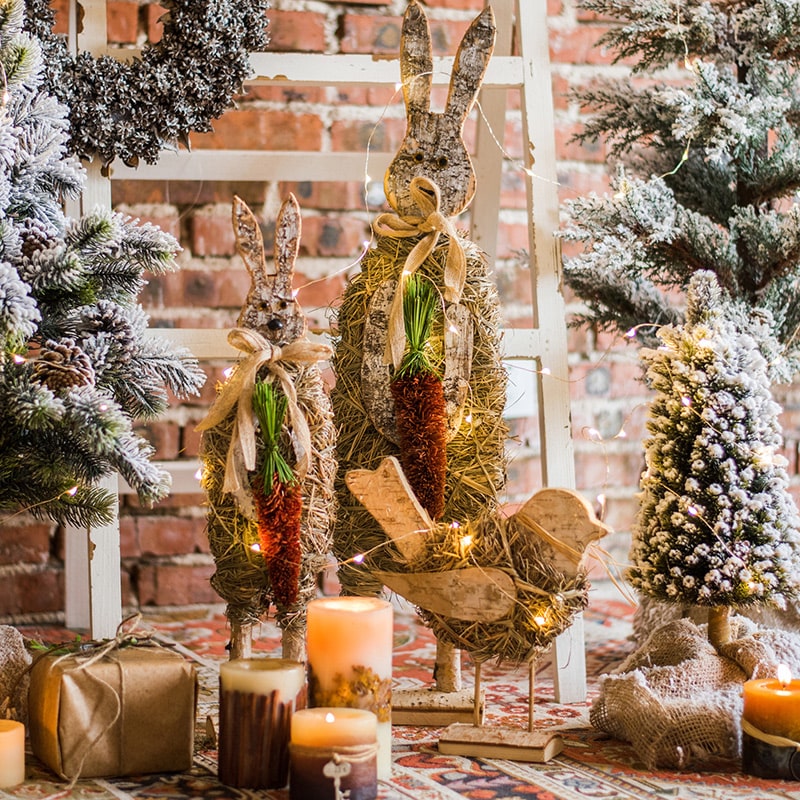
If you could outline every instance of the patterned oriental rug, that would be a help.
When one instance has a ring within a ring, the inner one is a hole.
[[[583,704],[561,705],[554,703],[550,659],[543,660],[536,674],[535,725],[559,730],[566,744],[562,753],[546,764],[531,764],[495,759],[477,759],[439,754],[436,746],[441,729],[405,726],[393,727],[393,771],[391,781],[379,785],[379,800],[495,800],[651,800],[658,797],[682,800],[800,800],[800,783],[761,780],[742,774],[738,762],[720,761],[704,772],[647,771],[629,744],[614,740],[589,725],[589,706],[597,693],[598,677],[620,663],[633,647],[629,638],[634,608],[610,585],[593,588],[585,619],[589,697]],[[66,797],[96,800],[220,798],[259,798],[288,800],[288,790],[250,791],[227,787],[217,781],[217,754],[206,735],[206,717],[217,718],[218,664],[225,659],[228,629],[218,607],[203,615],[145,616],[144,626],[157,631],[159,640],[172,643],[197,665],[201,685],[194,765],[189,773],[140,776],[131,778],[81,780],[71,792],[31,756],[27,756],[27,781],[17,788],[0,790],[0,798],[44,800]],[[431,633],[411,614],[396,614],[393,674],[395,689],[428,687],[436,646]],[[483,666],[487,723],[526,728],[528,716],[528,671]],[[63,628],[27,626],[21,629],[25,636],[47,642],[63,642],[75,637]],[[279,655],[279,634],[268,622],[261,627],[255,647],[258,653]],[[465,656],[463,667],[465,685],[472,685],[471,664]]]

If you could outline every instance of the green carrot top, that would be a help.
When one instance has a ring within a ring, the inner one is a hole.
[[[264,448],[263,485],[265,495],[269,496],[272,491],[274,477],[282,484],[290,484],[295,482],[294,472],[281,453],[279,447],[280,436],[288,404],[287,397],[269,382],[259,380],[254,384],[253,407],[260,425]]]
[[[406,279],[403,300],[403,315],[405,331],[408,345],[394,379],[422,374],[438,374],[430,358],[430,340],[435,314],[439,303],[438,294],[430,281],[415,273]]]

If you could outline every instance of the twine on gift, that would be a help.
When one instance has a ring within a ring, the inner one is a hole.
[[[205,417],[197,427],[197,431],[205,431],[219,424],[236,408],[236,414],[226,459],[223,491],[234,495],[243,513],[251,519],[256,519],[247,473],[256,469],[256,445],[253,400],[253,393],[259,371],[263,366],[276,379],[287,400],[288,421],[292,431],[292,441],[296,462],[294,472],[299,481],[306,476],[310,460],[311,436],[308,421],[298,403],[297,393],[292,379],[284,368],[286,364],[311,365],[331,357],[333,351],[328,345],[303,339],[281,347],[268,342],[258,331],[242,328],[233,328],[228,335],[228,342],[245,355],[228,381],[223,384],[215,401]]]
[[[792,748],[800,752],[800,742],[788,738],[767,733],[758,728],[743,717],[741,721],[742,727],[742,732],[755,739],[774,747]]]
[[[406,279],[416,271],[434,250],[442,233],[449,237],[448,251],[444,271],[444,295],[446,302],[459,303],[466,279],[466,256],[452,219],[440,213],[441,193],[436,183],[426,177],[418,176],[410,181],[409,190],[412,198],[422,212],[422,217],[402,217],[393,213],[384,213],[378,216],[373,224],[373,230],[377,235],[392,238],[422,237],[409,253],[403,267],[390,310],[385,360],[397,369],[400,365],[405,348],[405,333],[402,304]]]

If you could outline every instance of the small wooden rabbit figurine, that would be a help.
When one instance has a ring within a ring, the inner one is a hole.
[[[292,195],[282,205],[276,224],[274,254],[276,273],[268,273],[261,233],[254,215],[239,197],[233,199],[233,223],[238,250],[251,276],[251,288],[241,310],[237,327],[229,333],[229,342],[244,353],[228,381],[219,387],[217,400],[199,429],[204,431],[200,452],[204,465],[203,485],[208,495],[208,537],[217,568],[210,582],[227,604],[227,615],[231,625],[231,658],[247,657],[251,651],[252,628],[275,602],[285,658],[304,660],[305,606],[315,596],[318,575],[325,566],[331,546],[334,511],[335,433],[331,404],[317,363],[330,357],[331,348],[306,340],[306,321],[293,293],[292,281],[300,234],[300,211]],[[272,414],[258,413],[265,403],[271,403]],[[282,472],[274,466],[279,462],[287,468]]]
[[[331,396],[338,427],[337,476],[338,517],[333,546],[341,563],[339,576],[345,590],[359,595],[382,591],[382,585],[372,572],[393,572],[399,557],[374,519],[349,492],[343,477],[352,469],[376,469],[385,456],[403,457],[396,406],[389,386],[398,375],[406,346],[403,298],[409,275],[415,273],[434,285],[440,301],[428,345],[443,384],[446,432],[446,463],[441,521],[477,518],[478,512],[495,508],[505,477],[504,447],[508,431],[503,420],[506,379],[500,358],[499,303],[484,253],[456,229],[451,218],[469,205],[475,190],[475,174],[462,135],[463,124],[473,104],[493,48],[495,31],[492,9],[486,8],[469,26],[456,55],[447,102],[442,114],[430,110],[433,61],[429,25],[420,4],[412,0],[404,16],[400,57],[404,97],[407,110],[407,132],[400,149],[385,176],[385,194],[395,213],[382,214],[374,221],[375,242],[361,262],[361,272],[347,286],[338,315],[338,337],[333,364],[337,381]],[[446,692],[461,687],[454,653],[437,654],[437,686]]]

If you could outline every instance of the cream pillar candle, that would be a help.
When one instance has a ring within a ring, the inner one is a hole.
[[[305,665],[296,661],[271,658],[253,658],[249,659],[235,659],[220,665],[220,709],[218,770],[220,781],[226,785],[243,788],[260,789],[283,788],[288,781],[290,721],[295,709],[305,706]]]
[[[22,723],[11,720],[0,720],[0,788],[7,788],[23,783],[25,779],[25,730]]]
[[[252,658],[248,659],[236,659],[220,664],[220,680],[222,689],[241,692],[268,695],[274,691],[278,692],[278,701],[283,702],[294,700],[305,683],[305,666],[300,662],[275,658]]]
[[[301,709],[293,716],[291,724],[291,737],[290,800],[338,800],[345,795],[352,800],[374,800],[377,796],[377,716],[370,711],[343,707]]]
[[[391,603],[377,598],[357,597],[337,597],[312,600],[307,607],[307,653],[309,668],[309,707],[332,706],[365,708],[376,714],[378,721],[378,778],[388,780],[391,775],[391,695],[393,628],[393,615]]]

